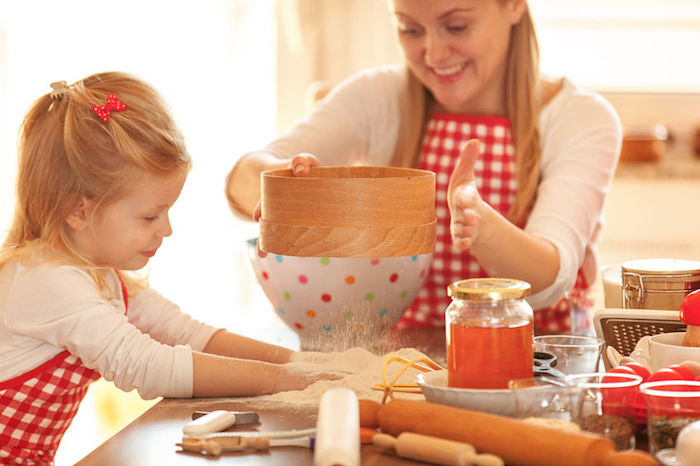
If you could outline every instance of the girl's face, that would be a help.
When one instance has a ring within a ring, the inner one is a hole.
[[[164,237],[169,236],[172,232],[169,217],[169,210],[179,196],[186,178],[185,173],[177,173],[165,176],[142,175],[122,198],[106,205],[95,207],[90,200],[84,199],[81,203],[84,219],[75,223],[68,222],[71,227],[73,243],[80,253],[98,265],[126,270],[136,270],[145,266],[150,258],[154,256]]]
[[[448,112],[479,114],[503,114],[505,110],[504,95],[506,60],[512,26],[520,20],[526,6],[523,0],[393,0],[394,13],[398,28],[399,40],[409,66],[419,81],[430,90],[438,103]]]

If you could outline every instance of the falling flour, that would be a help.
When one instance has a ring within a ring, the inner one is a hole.
[[[352,389],[360,399],[382,400],[383,391],[371,389],[373,384],[383,384],[382,368],[385,360],[394,354],[410,361],[426,356],[414,348],[406,348],[380,356],[374,354],[363,348],[356,347],[340,352],[329,353],[313,352],[302,352],[296,353],[289,365],[300,369],[311,368],[318,370],[343,372],[348,374],[340,379],[331,381],[327,380],[315,382],[302,390],[280,392],[275,394],[240,399],[236,400],[244,403],[252,409],[272,409],[281,408],[302,410],[316,409],[324,392],[330,388],[340,386]],[[421,371],[409,367],[396,382],[401,383],[415,383],[416,375]],[[393,362],[387,368],[387,377],[389,381],[405,366],[400,362]],[[401,393],[396,396],[402,399],[425,399],[421,393]]]

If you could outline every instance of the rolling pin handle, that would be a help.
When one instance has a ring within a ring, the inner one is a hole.
[[[383,448],[394,448],[397,441],[395,437],[387,434],[378,433],[373,436],[372,439],[373,444]]]

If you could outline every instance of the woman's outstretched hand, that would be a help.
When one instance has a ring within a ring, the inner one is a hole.
[[[315,155],[308,153],[303,153],[293,156],[289,161],[288,169],[289,167],[291,169],[294,176],[307,176],[309,173],[311,168],[320,165],[320,161]],[[258,201],[253,212],[253,218],[255,222],[259,221],[261,214],[261,203]]]
[[[473,139],[468,141],[462,150],[456,165],[451,175],[448,187],[448,202],[451,218],[450,230],[453,243],[459,250],[464,251],[469,249],[477,239],[483,216],[483,202],[476,187],[474,180],[474,167],[479,154],[480,144],[478,140]]]

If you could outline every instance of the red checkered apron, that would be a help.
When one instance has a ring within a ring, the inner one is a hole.
[[[436,199],[435,210],[437,221],[436,245],[430,274],[412,305],[403,316],[397,327],[432,327],[445,326],[444,313],[450,302],[446,287],[451,283],[462,279],[487,277],[486,272],[469,252],[461,252],[452,246],[450,231],[450,215],[447,200],[448,183],[463,145],[470,139],[477,138],[481,143],[481,152],[475,166],[475,182],[482,199],[500,213],[506,215],[515,199],[517,184],[515,176],[514,146],[511,139],[509,118],[499,117],[438,114],[428,120],[419,167],[436,173]],[[536,311],[534,321],[535,333],[560,333],[570,330],[569,302],[563,298],[557,305]],[[583,289],[587,288],[583,276],[580,272],[573,293],[583,298]]]
[[[81,361],[66,350],[28,372],[0,383],[0,463],[5,464],[52,464],[61,439],[72,421],[90,384],[100,378],[99,373],[82,365]],[[125,286],[121,283],[125,306],[128,302]]]

